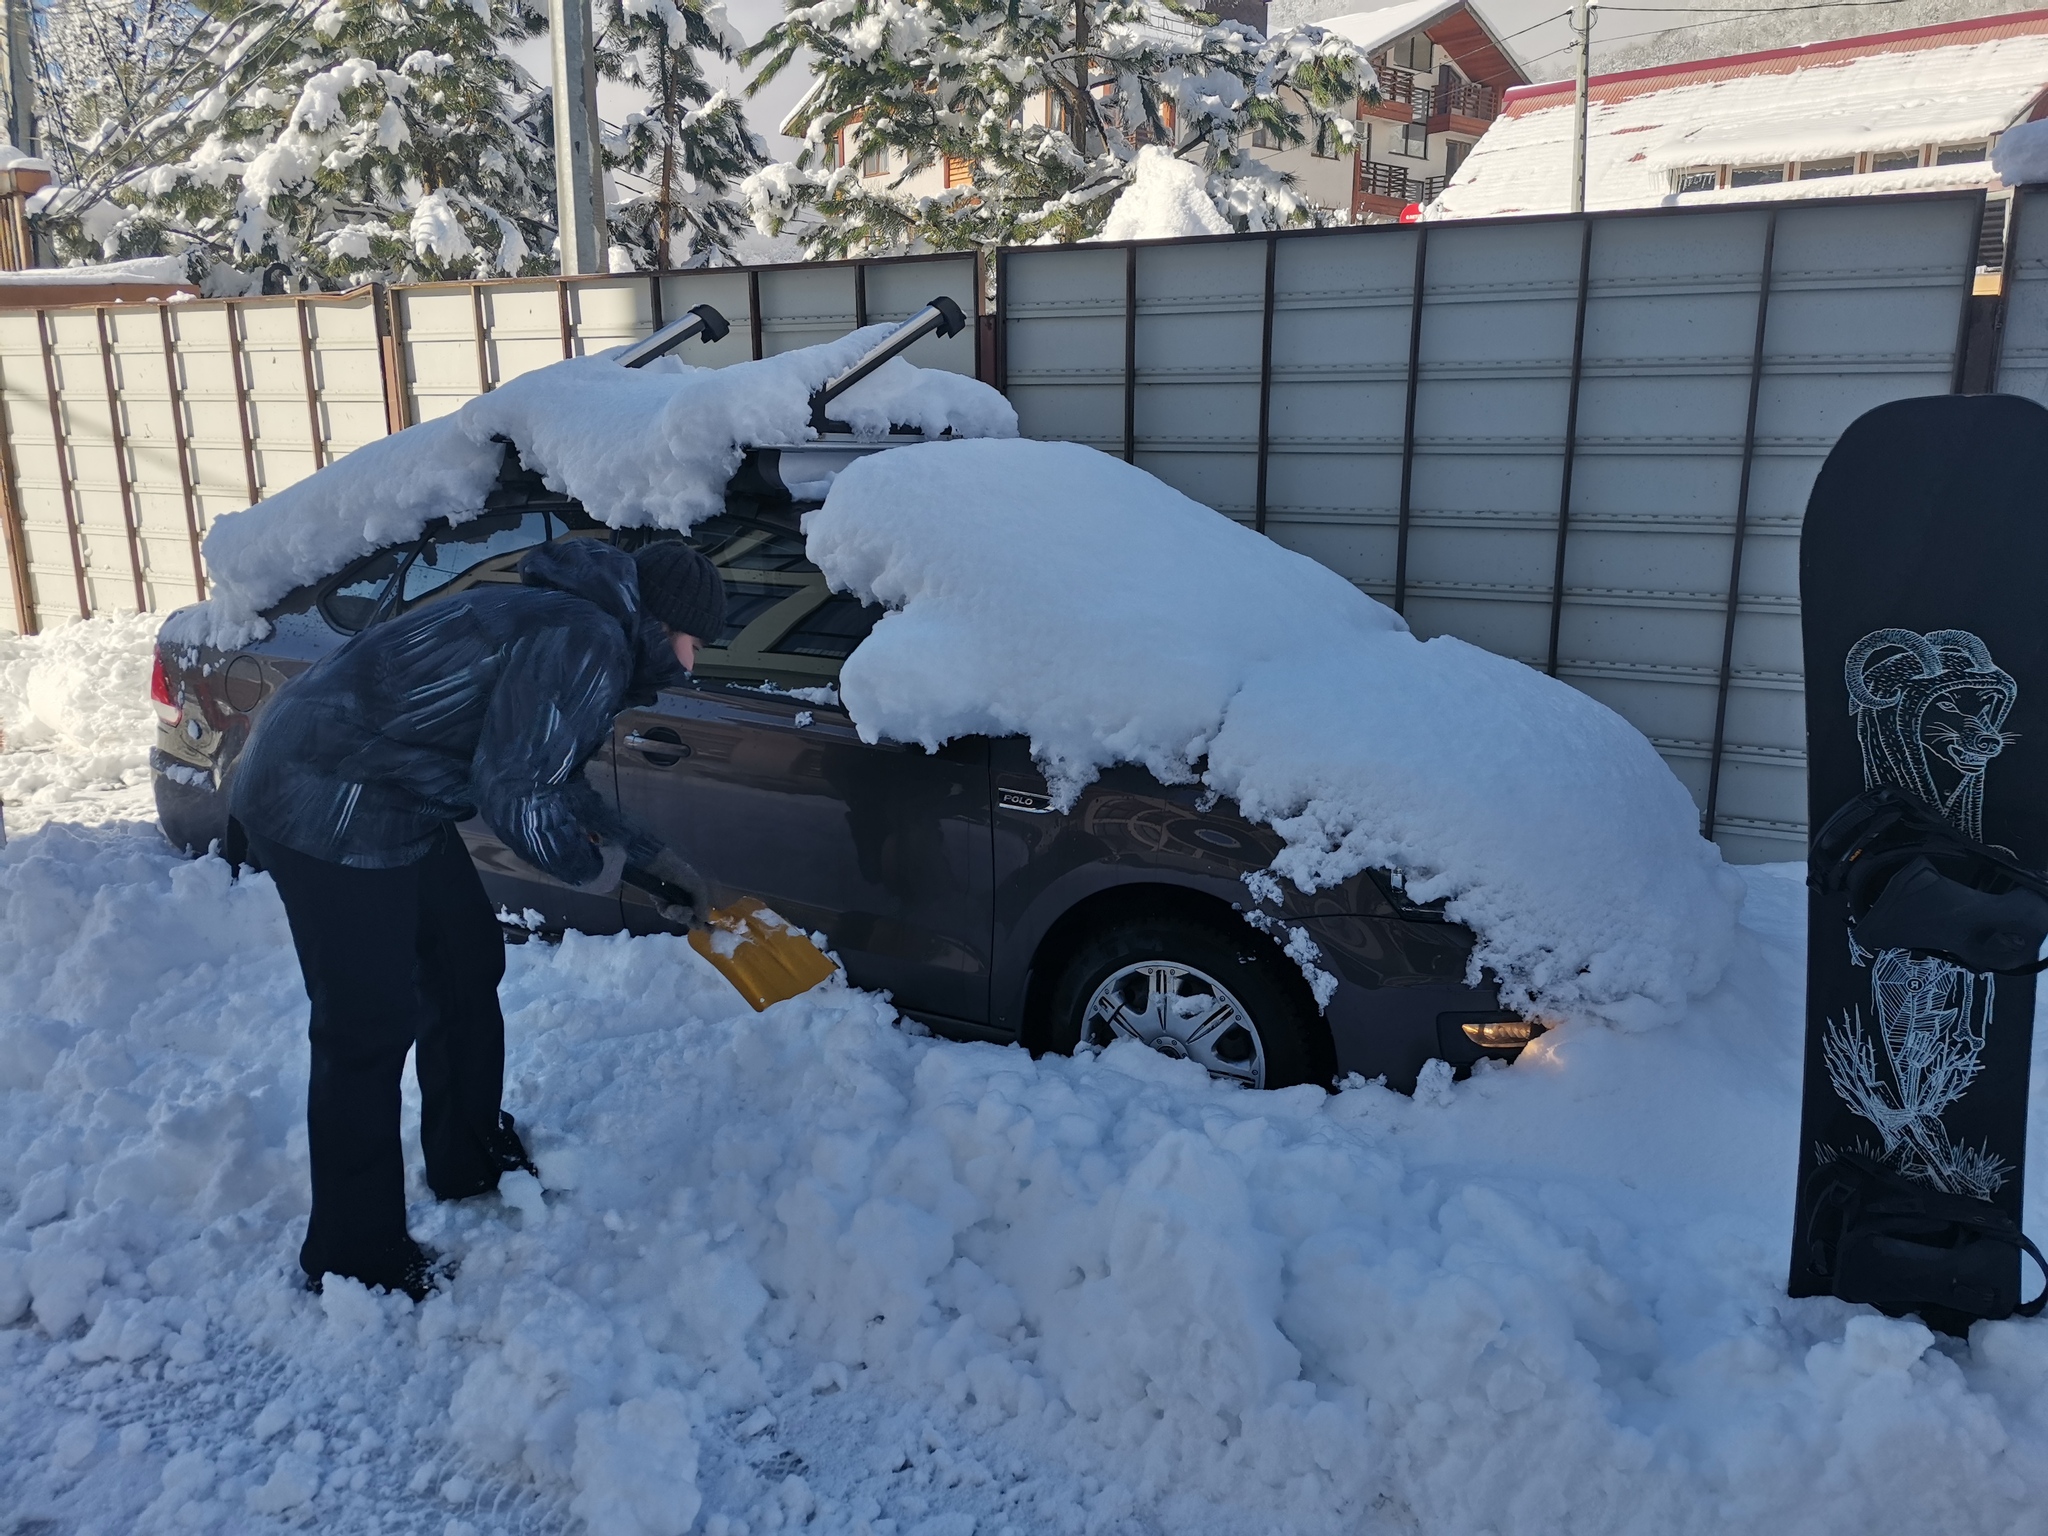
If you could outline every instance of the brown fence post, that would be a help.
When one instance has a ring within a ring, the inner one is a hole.
[[[386,413],[387,433],[395,434],[411,425],[402,339],[400,335],[400,304],[397,294],[384,284],[372,284],[372,311],[378,346],[380,378]]]
[[[229,341],[229,360],[233,375],[245,469],[248,504],[255,505],[260,499],[254,456],[254,445],[249,408],[249,399],[240,334],[234,301],[225,301],[224,309]]]
[[[112,346],[106,307],[98,306],[95,313],[109,414],[109,427],[137,607],[139,613],[149,611],[143,568],[138,516],[134,501],[125,434],[121,420],[121,403],[115,377]]]
[[[295,298],[294,303],[309,421],[309,433],[316,473],[327,464],[315,365],[306,298]]]
[[[167,389],[171,411],[175,446],[197,598],[203,602],[207,591],[194,484],[190,462],[190,445],[169,304],[158,303],[158,310],[162,334]]]
[[[88,590],[75,495],[55,368],[55,345],[46,310],[38,309],[36,313],[42,351],[47,393],[59,479],[80,619],[91,618],[91,605]]]
[[[12,444],[11,423],[4,396],[0,394],[0,522],[4,528],[18,632],[23,635],[36,634],[38,625],[29,568],[25,523]]]

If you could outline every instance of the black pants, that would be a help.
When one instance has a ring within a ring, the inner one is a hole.
[[[249,843],[282,895],[311,1006],[308,1117],[313,1209],[300,1262],[308,1274],[339,1273],[373,1284],[395,1284],[416,1252],[407,1233],[400,1129],[401,1079],[407,1050],[416,1047],[415,1069],[422,1097],[421,1140],[429,1186],[445,1200],[495,1189],[502,1166],[492,1149],[503,1087],[503,1023],[496,990],[504,971],[503,940],[492,908],[460,837],[449,825],[429,853],[408,867],[363,870],[316,859],[252,834]]]

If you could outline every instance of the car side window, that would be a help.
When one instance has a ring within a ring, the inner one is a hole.
[[[549,518],[541,511],[489,514],[433,533],[423,539],[400,579],[400,606],[410,606],[454,582],[484,562],[545,543],[550,537]]]
[[[412,545],[401,545],[376,552],[343,572],[319,597],[317,605],[320,613],[334,629],[349,634],[358,633],[375,616],[396,572],[412,549]]]
[[[878,620],[883,610],[846,594],[829,592],[823,573],[806,558],[796,511],[779,509],[756,516],[730,512],[705,520],[690,531],[689,540],[721,570],[727,591],[727,624],[723,633],[698,653],[696,675],[706,680],[751,685],[770,683],[780,687],[820,686],[836,682],[842,663]]]

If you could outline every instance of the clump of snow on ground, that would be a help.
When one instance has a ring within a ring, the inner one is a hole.
[[[415,536],[435,517],[461,521],[480,512],[501,466],[504,438],[518,445],[523,464],[608,524],[683,529],[722,508],[725,486],[748,446],[798,443],[811,438],[809,396],[896,329],[877,324],[829,343],[720,369],[691,368],[671,356],[637,369],[622,369],[611,352],[565,361],[515,378],[446,416],[376,441],[254,507],[217,518],[203,546],[214,588],[210,600],[175,617],[167,633],[185,642],[241,643],[261,631],[260,613],[287,593],[383,546]],[[833,402],[832,415],[869,438],[901,425],[934,436],[1015,436],[1016,414],[1000,394],[975,379],[895,358]]]
[[[159,621],[151,615],[125,615],[72,623],[36,636],[0,636],[0,799],[11,832],[27,831],[58,809],[71,821],[150,815],[148,748],[155,728],[148,697],[150,643]]]
[[[1163,147],[1149,144],[1138,151],[1132,180],[1118,196],[1098,237],[1106,242],[1230,233],[1231,227],[1208,194],[1206,173],[1200,166],[1181,159]]]
[[[1449,636],[1418,642],[1398,617],[1331,571],[1201,506],[1144,472],[1080,445],[1018,441],[921,445],[871,457],[841,472],[823,508],[807,517],[809,553],[835,585],[892,608],[845,665],[839,688],[864,736],[936,744],[958,735],[1026,733],[1059,798],[1068,801],[1103,765],[1134,760],[1170,782],[1199,778],[1288,839],[1276,869],[1310,891],[1374,866],[1398,870],[1415,900],[1449,897],[1448,912],[1479,934],[1476,962],[1493,967],[1514,995],[1558,1014],[1590,1010],[1622,1024],[1666,1023],[1717,982],[1730,954],[1741,883],[1699,833],[1696,808],[1647,740],[1612,711],[1564,684]]]

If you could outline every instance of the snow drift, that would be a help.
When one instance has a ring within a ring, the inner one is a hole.
[[[255,506],[221,517],[204,540],[213,597],[175,617],[166,633],[190,642],[241,644],[262,631],[260,613],[287,593],[383,546],[416,536],[435,517],[459,522],[480,512],[501,466],[504,438],[518,445],[524,465],[611,525],[685,528],[722,508],[725,485],[747,448],[809,440],[809,395],[895,330],[878,324],[829,343],[720,369],[691,368],[672,357],[630,371],[617,365],[614,351],[559,363],[518,377],[446,416],[374,442]],[[893,425],[965,437],[1015,435],[1015,412],[996,390],[960,374],[919,368],[897,357],[833,402],[833,414],[863,436],[881,436]]]
[[[1232,522],[1137,469],[1078,445],[1016,441],[921,445],[871,457],[841,472],[824,506],[806,519],[810,555],[835,586],[892,608],[845,664],[840,691],[863,736],[935,744],[959,735],[1026,733],[1058,796],[1070,800],[1103,765],[1134,760],[1168,781],[1200,780],[1288,839],[1276,870],[1310,891],[1373,866],[1396,869],[1417,901],[1449,897],[1448,912],[1480,936],[1474,963],[1493,967],[1516,1000],[1558,1013],[1589,1011],[1628,1025],[1665,1023],[1718,980],[1728,956],[1742,884],[1698,833],[1697,809],[1645,738],[1610,710],[1568,686],[1449,636],[1418,642],[1398,617],[1326,568]]]

